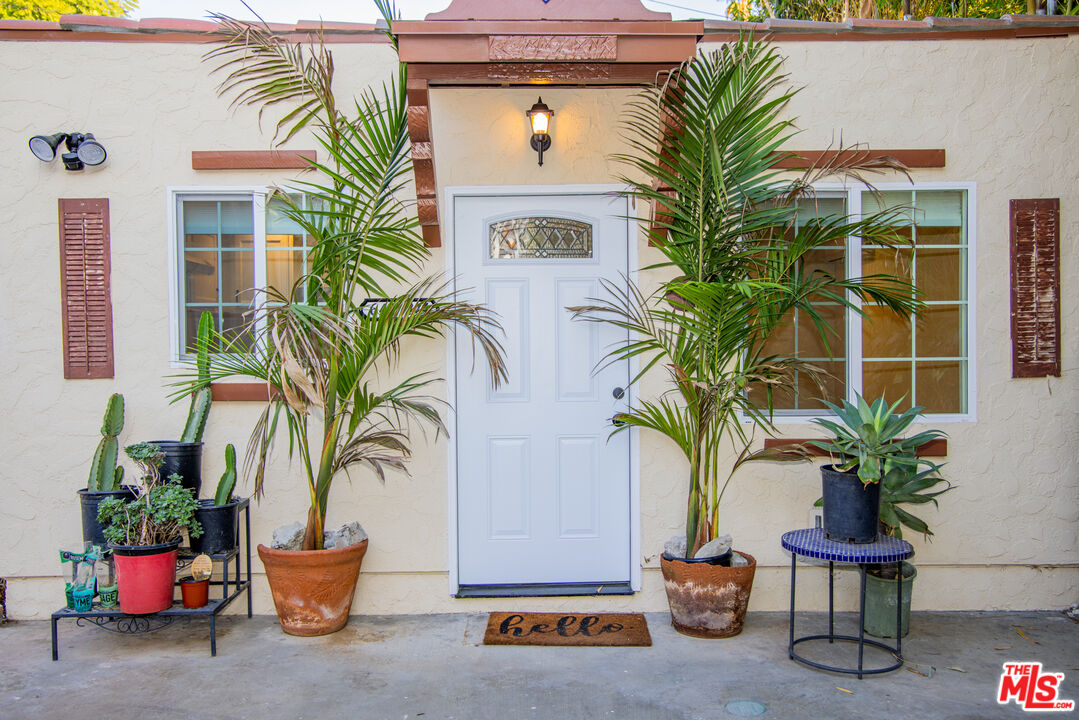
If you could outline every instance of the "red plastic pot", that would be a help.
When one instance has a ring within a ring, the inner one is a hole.
[[[109,544],[113,554],[117,579],[120,610],[126,614],[145,614],[159,612],[172,606],[176,572],[176,563],[180,538],[170,543],[146,546],[121,546]]]

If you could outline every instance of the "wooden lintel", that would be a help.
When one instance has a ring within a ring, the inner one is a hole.
[[[236,401],[267,402],[269,398],[269,389],[265,383],[211,383],[212,400],[217,401]]]
[[[820,440],[825,438],[766,438],[763,443],[765,448],[773,448],[796,444],[804,445],[807,452],[811,455],[817,457],[828,457],[830,453],[807,444],[811,440]],[[948,453],[948,444],[946,438],[936,438],[921,446],[916,452],[917,457],[946,457]]]
[[[492,85],[541,83],[551,85],[629,86],[654,84],[661,73],[669,72],[678,63],[532,62],[514,63],[431,63],[409,64],[409,72],[411,76],[424,79],[431,85],[447,86],[462,85]]]
[[[866,160],[884,157],[892,157],[910,168],[945,168],[946,153],[944,149],[894,149],[872,150],[851,149],[843,152]],[[783,153],[793,153],[796,157],[786,157],[776,164],[775,168],[788,169],[805,169],[814,164],[820,164],[834,160],[839,150],[791,150]]]
[[[281,151],[253,150],[251,151],[191,151],[192,170],[276,169],[307,169],[317,158],[316,150]]]

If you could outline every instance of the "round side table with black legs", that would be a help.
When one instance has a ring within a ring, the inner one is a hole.
[[[914,554],[911,544],[899,538],[879,536],[874,543],[856,544],[833,541],[826,538],[821,527],[789,531],[783,535],[781,541],[782,547],[791,553],[791,585],[789,627],[789,657],[808,666],[830,671],[856,675],[860,679],[865,675],[891,672],[903,666],[901,647],[902,633],[902,561]],[[828,633],[795,637],[795,598],[797,561],[799,556],[828,561],[829,583]],[[883,565],[891,563],[896,565],[896,638],[894,647],[877,640],[866,639],[864,627],[867,565]],[[835,563],[858,564],[860,578],[858,636],[834,633],[834,569]],[[819,640],[850,642],[858,643],[858,662],[855,668],[827,665],[809,660],[795,652],[795,646],[801,643]],[[885,667],[865,669],[863,662],[864,649],[867,645],[885,650],[894,657],[895,662]]]

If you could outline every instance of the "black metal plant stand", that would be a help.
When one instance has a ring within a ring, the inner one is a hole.
[[[865,675],[891,672],[904,665],[901,649],[902,635],[901,619],[902,609],[902,561],[913,555],[913,548],[909,543],[899,538],[879,536],[874,543],[856,544],[827,540],[821,527],[791,531],[784,534],[781,540],[782,547],[791,552],[791,587],[789,625],[789,657],[806,665],[824,670],[855,675],[860,679]],[[795,604],[796,570],[798,556],[827,560],[829,564],[829,594],[828,633],[811,635],[795,638]],[[895,647],[882,642],[865,638],[864,622],[865,618],[866,571],[867,565],[883,565],[892,563],[896,564],[897,610]],[[858,565],[860,577],[858,636],[836,634],[834,627],[834,566],[836,562]],[[795,652],[795,645],[816,640],[828,640],[829,644],[839,641],[858,643],[858,664],[853,668],[822,664],[809,660]],[[895,662],[884,667],[865,669],[863,661],[864,649],[866,645],[885,650],[894,657]]]
[[[188,623],[195,618],[205,617],[209,620],[211,656],[216,656],[216,617],[242,593],[247,592],[247,618],[252,617],[251,576],[251,555],[249,499],[241,499],[238,510],[243,512],[244,539],[244,554],[237,548],[225,553],[210,555],[216,569],[220,567],[220,580],[210,579],[210,588],[220,588],[220,596],[210,598],[204,607],[195,609],[184,608],[181,601],[175,599],[171,607],[158,613],[135,615],[122,613],[118,608],[101,608],[96,601],[89,611],[80,612],[64,607],[51,615],[51,637],[52,661],[58,660],[57,630],[59,620],[74,619],[77,626],[93,625],[102,629],[122,634],[140,634],[154,631],[170,625],[179,618]],[[179,569],[188,567],[196,554],[182,547],[177,563]]]

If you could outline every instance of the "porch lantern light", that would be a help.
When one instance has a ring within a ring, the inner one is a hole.
[[[105,162],[107,154],[103,146],[97,141],[92,133],[65,133],[61,132],[46,136],[42,135],[32,137],[29,142],[31,152],[40,160],[44,162],[50,162],[55,159],[57,146],[64,140],[68,152],[61,154],[65,169],[72,171],[82,170],[85,165],[96,166]]]
[[[549,133],[550,121],[554,113],[539,97],[537,101],[526,113],[531,125],[532,133],[530,142],[532,148],[538,152],[538,165],[543,166],[543,153],[551,147],[551,137]]]

